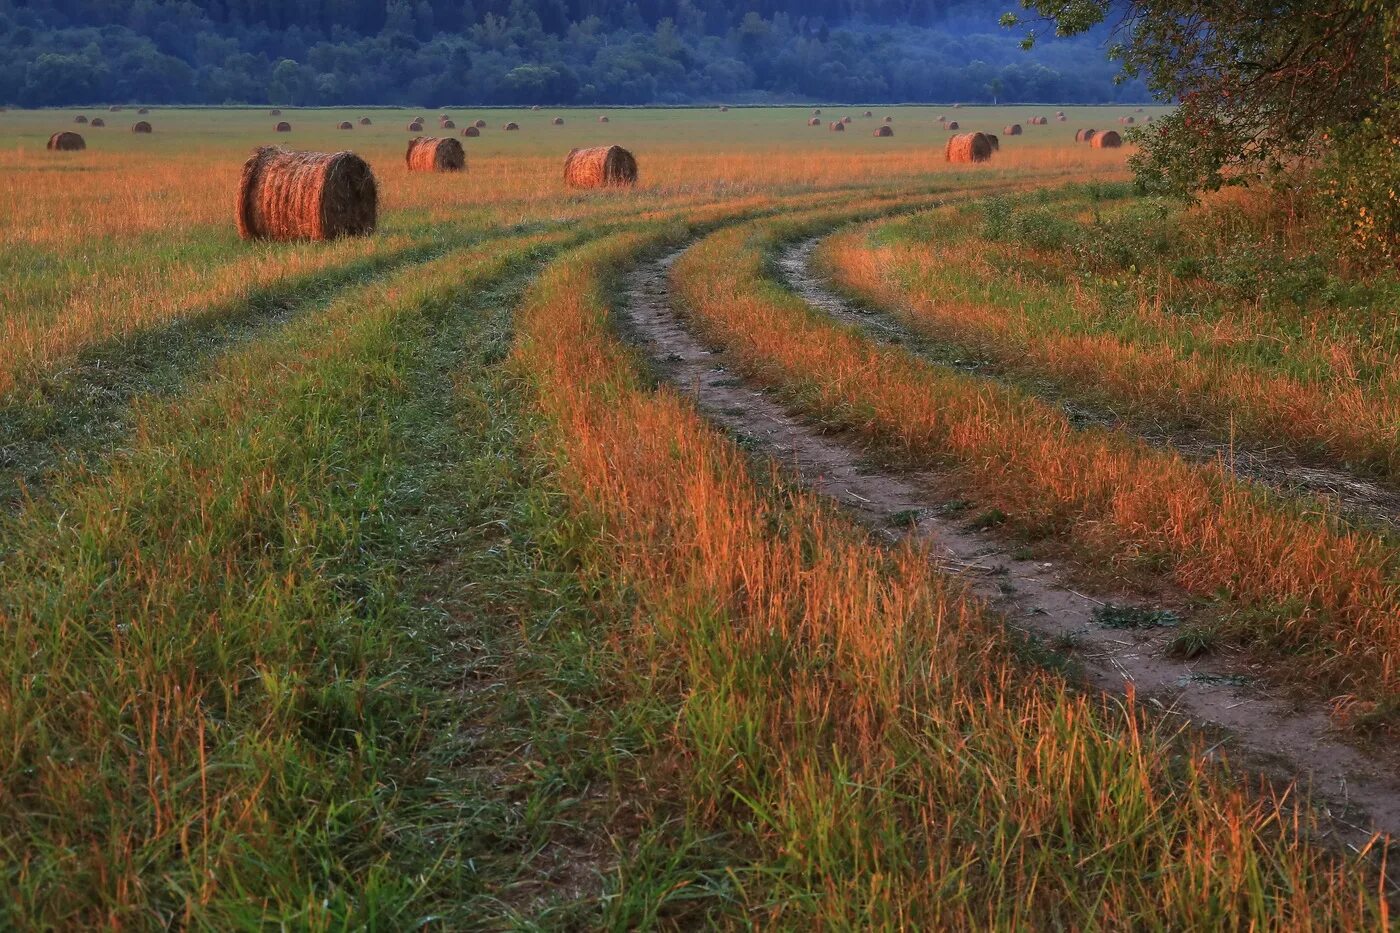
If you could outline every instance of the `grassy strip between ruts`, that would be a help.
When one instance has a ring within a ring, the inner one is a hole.
[[[830,228],[836,216],[760,221],[706,238],[676,265],[673,279],[707,339],[728,349],[745,372],[782,390],[792,401],[829,422],[862,432],[892,455],[919,465],[954,467],[970,490],[1033,534],[1069,534],[1098,561],[1148,564],[1166,571],[1188,591],[1207,597],[1227,595],[1232,636],[1306,666],[1308,687],[1337,694],[1352,713],[1388,715],[1400,693],[1400,570],[1393,550],[1371,534],[1345,531],[1289,502],[1278,501],[1227,476],[1216,466],[1190,466],[1180,458],[1096,429],[1074,430],[1061,412],[1023,393],[914,358],[898,348],[877,347],[860,333],[831,321],[765,276],[765,263],[777,244]]]
[[[578,534],[571,552],[599,623],[594,638],[616,644],[627,705],[678,705],[673,722],[648,737],[668,765],[644,774],[643,796],[682,802],[681,841],[702,841],[659,907],[674,921],[893,927],[1243,928],[1352,927],[1386,923],[1375,874],[1304,843],[1286,808],[1248,797],[1190,755],[1167,755],[1172,739],[1155,732],[1133,707],[1075,697],[1053,674],[1015,664],[1003,632],[930,570],[926,555],[911,547],[886,552],[821,503],[767,476],[756,482],[742,453],[671,390],[651,391],[611,327],[610,293],[624,269],[642,255],[680,242],[684,232],[675,229],[603,239],[555,262],[530,290],[521,312],[517,365],[529,377],[548,427],[539,442]],[[714,235],[742,277],[757,271],[743,250],[752,230]],[[799,346],[820,334],[784,321],[776,331]],[[727,273],[712,269],[720,302],[738,299]],[[625,861],[622,882],[641,874]],[[756,327],[779,323],[760,314]]]

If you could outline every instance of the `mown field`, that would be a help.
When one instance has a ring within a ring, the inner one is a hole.
[[[130,134],[135,112],[86,111],[107,127],[73,126],[74,112],[0,112],[0,623],[0,913],[7,927],[410,928],[725,926],[1358,929],[1390,926],[1385,844],[1364,830],[1346,844],[1288,781],[1221,760],[1217,742],[1127,691],[1085,688],[1073,643],[1049,643],[1006,623],[921,536],[879,533],[800,481],[777,450],[708,420],[636,333],[626,297],[634,270],[665,258],[667,299],[733,385],[759,392],[891,475],[935,475],[971,523],[1027,560],[1056,560],[1101,603],[1146,594],[1171,609],[1173,653],[1225,659],[1270,692],[1327,712],[1343,741],[1372,754],[1393,735],[1400,691],[1400,495],[1400,286],[1317,258],[1305,218],[1252,195],[1221,195],[1194,209],[1133,195],[1122,151],[1074,144],[1078,127],[1117,128],[1123,108],[974,108],[824,108],[823,119],[856,118],[844,134],[806,126],[809,109],[532,111],[286,110],[287,135],[264,110],[154,110],[151,136]],[[379,179],[380,227],[371,238],[294,244],[240,242],[232,218],[239,171],[252,146],[356,150]],[[408,121],[488,121],[460,176],[406,172]],[[571,146],[626,145],[641,163],[635,190],[568,191],[560,175]],[[832,318],[793,292],[778,260],[804,242],[814,270],[887,336]],[[985,165],[946,165],[939,113],[974,131],[1024,124]],[[86,152],[45,152],[50,133],[82,132]]]

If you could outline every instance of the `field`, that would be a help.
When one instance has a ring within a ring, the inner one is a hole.
[[[0,622],[0,883],[4,926],[503,928],[714,926],[1371,929],[1391,926],[1390,834],[1400,830],[1394,738],[1400,703],[1400,283],[1315,256],[1307,216],[1252,193],[1220,193],[1194,209],[1134,194],[1122,150],[1075,144],[1078,127],[1115,128],[1124,108],[954,107],[824,108],[823,120],[854,117],[844,134],[806,125],[809,109],[655,110],[154,110],[152,135],[130,134],[131,109],[76,127],[71,112],[0,112],[0,459]],[[239,241],[232,212],[243,159],[261,143],[360,153],[378,176],[381,221],[373,237],[295,244]],[[461,175],[406,172],[407,122],[487,121]],[[572,146],[623,144],[641,163],[635,189],[569,191],[560,174]],[[940,113],[970,131],[1025,127],[984,165],[946,164]],[[85,152],[45,152],[49,134],[72,128],[88,140]]]

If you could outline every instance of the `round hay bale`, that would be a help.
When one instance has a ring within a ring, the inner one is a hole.
[[[719,109],[721,113],[726,113],[730,111],[730,108],[727,106],[721,106]]]
[[[517,123],[513,122],[509,122],[504,125],[504,131],[519,131],[520,127]]]
[[[479,129],[483,129],[487,127],[487,122],[483,119],[479,119],[474,122],[474,126]]]
[[[1003,133],[1009,136],[1017,136],[1022,135],[1023,130],[1020,124],[1013,124],[1005,127]]]
[[[1028,121],[1032,125],[1047,125],[1048,121],[1044,116],[1034,116]]]
[[[1097,133],[1095,129],[1090,128],[1086,129],[1081,129],[1076,132],[1075,139],[1076,142],[1090,142]]]
[[[100,128],[105,127],[105,120],[99,117],[91,119],[89,126],[95,128]]]
[[[146,115],[150,112],[148,108],[143,107],[137,110],[138,115]]]
[[[440,121],[440,129],[455,129],[456,125],[454,121],[450,119],[445,119]]]
[[[844,116],[840,122],[844,124],[849,125],[853,122],[852,118],[849,116]]]
[[[416,120],[409,123],[406,129],[408,132],[421,133],[423,130],[423,125],[421,121]]]
[[[894,135],[893,128],[889,125],[880,125],[873,134],[876,138],[891,137]]]
[[[292,127],[289,122],[282,121],[275,124],[275,132],[282,133],[291,132]]]
[[[84,115],[79,115],[75,116],[73,122],[76,124],[84,124],[84,125],[88,123],[88,118]]]
[[[282,111],[276,108],[269,110],[269,115],[274,117],[282,115]]]
[[[637,161],[628,150],[615,146],[575,149],[567,155],[564,170],[564,181],[569,188],[592,188],[630,186],[636,183],[638,175]]]
[[[338,125],[338,130],[353,130],[354,128],[352,123],[348,121],[341,121]]]
[[[533,105],[531,108],[532,112],[536,112],[540,111],[541,107],[538,105]]]
[[[151,134],[153,131],[152,125],[148,122],[144,121],[139,121],[131,126],[131,132],[135,134]]]
[[[461,135],[464,137],[480,137],[481,132],[476,126],[468,126],[463,130]]]
[[[829,130],[833,132],[844,132],[846,128],[844,123],[838,121],[834,121],[829,124]]]
[[[77,133],[67,131],[54,134],[49,138],[46,148],[51,151],[80,151],[86,148],[85,140]]]
[[[956,131],[960,129],[958,121],[949,121],[945,123],[945,129],[949,131]]]
[[[108,107],[108,112],[115,113],[119,112],[123,109],[117,105],[112,105]]]
[[[1104,149],[1109,148],[1119,148],[1122,144],[1121,136],[1116,131],[1106,131],[1106,132],[1095,134],[1090,141],[1090,145],[1094,148]]]
[[[813,116],[808,121],[808,126],[813,127],[820,127],[822,124],[822,120],[818,117]]]
[[[610,118],[606,115],[601,115],[597,118],[599,123],[610,123]]]
[[[326,240],[344,236],[368,235],[374,231],[377,219],[377,186],[372,170],[359,156],[347,151],[334,153],[296,152],[281,147],[267,146],[256,149],[243,168],[236,204],[236,224],[242,239],[293,240]]]
[[[1067,122],[1067,116],[1062,113],[1056,116],[1057,122]]]
[[[1136,118],[1130,115],[1120,118],[1120,123],[1126,125],[1130,125],[1136,122]]]
[[[863,118],[873,118],[873,112],[869,110],[865,110],[862,115]]]
[[[418,137],[409,142],[405,158],[409,171],[430,172],[456,172],[464,170],[466,166],[465,152],[460,142],[452,138]]]
[[[893,120],[893,116],[887,116],[882,120],[886,124],[892,124]]]
[[[1145,111],[1143,107],[1139,107],[1135,109],[1137,113],[1141,113]]]
[[[985,134],[973,132],[950,137],[946,145],[945,154],[946,161],[953,163],[980,163],[990,159],[993,151],[990,141]]]
[[[941,114],[935,120],[941,124],[942,124],[947,122],[947,118]]]
[[[552,125],[557,126],[561,126],[565,124],[564,118],[560,117],[555,117],[552,121]]]
[[[812,111],[813,116],[819,116],[822,114],[822,110],[819,108],[817,108]]]
[[[992,152],[999,152],[999,137],[993,134],[984,134],[986,137],[991,147]]]
[[[359,125],[364,126],[372,126],[372,121],[368,116],[359,118]]]
[[[442,113],[438,116],[440,121],[450,119],[449,114],[445,113]]]

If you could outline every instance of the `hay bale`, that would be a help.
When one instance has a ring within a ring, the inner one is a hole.
[[[566,158],[564,170],[564,181],[569,188],[597,188],[635,185],[638,175],[637,162],[632,154],[619,146],[573,149]]]
[[[468,126],[463,130],[461,135],[464,137],[480,137],[481,132],[476,126]]]
[[[953,106],[954,109],[959,109],[963,106],[959,103],[955,103]]]
[[[946,144],[945,155],[946,161],[953,163],[980,163],[990,159],[993,151],[990,141],[986,135],[974,132],[951,137]]]
[[[282,133],[291,132],[291,126],[289,122],[282,121],[275,124],[275,132]]]
[[[1048,125],[1048,120],[1042,116],[1034,116],[1028,121],[1032,125]]]
[[[423,125],[421,121],[417,120],[410,122],[406,128],[408,132],[419,133],[423,132]]]
[[[269,115],[274,117],[282,115],[282,110],[273,108],[269,111]]]
[[[440,129],[455,129],[456,125],[454,121],[450,119],[445,119],[440,121]]]
[[[869,110],[865,110],[862,115],[863,118],[873,118],[873,112]]]
[[[108,107],[108,112],[115,113],[119,112],[123,109],[117,105],[112,105]]]
[[[532,112],[536,112],[540,111],[541,107],[538,105],[533,105],[531,108]]]
[[[98,117],[100,118],[93,118],[90,122],[90,127],[97,128],[105,127],[105,119]]]
[[[1143,107],[1139,107],[1135,109],[1137,113],[1141,113],[1145,111]]]
[[[820,127],[822,124],[822,120],[818,117],[813,116],[808,121],[808,126],[813,127]]]
[[[88,123],[88,118],[84,115],[78,114],[80,115],[75,116],[73,122],[76,124],[84,124],[84,125]]]
[[[407,148],[405,159],[409,171],[430,172],[455,172],[464,170],[466,165],[465,151],[459,141],[452,138],[419,137],[410,141]]]
[[[1136,123],[1135,117],[1131,116],[1125,116],[1120,118],[1119,122],[1124,125],[1130,125]]]
[[[1095,129],[1090,128],[1086,129],[1081,129],[1076,132],[1075,139],[1076,142],[1090,142],[1097,133]]]
[[[840,122],[844,124],[849,125],[854,121],[850,116],[844,116]]]
[[[1022,135],[1023,130],[1020,124],[1013,124],[1005,127],[1003,133],[1009,136],[1017,136]]]
[[[726,113],[730,111],[730,108],[727,106],[721,106],[719,109],[721,113]]]
[[[1107,131],[1105,132],[1096,134],[1090,141],[1090,145],[1094,148],[1104,149],[1109,148],[1119,148],[1122,144],[1121,136],[1116,131]]]
[[[874,136],[878,138],[887,137],[892,137],[894,134],[892,127],[889,125],[880,125],[874,133]]]
[[[362,126],[372,126],[372,120],[367,116],[365,117],[361,117],[358,122]]]
[[[77,133],[67,131],[54,134],[49,138],[46,148],[51,151],[80,151],[86,148],[85,140]]]
[[[153,127],[149,122],[143,121],[139,121],[131,126],[131,132],[135,134],[149,134],[153,132]]]
[[[353,130],[354,128],[352,123],[348,121],[341,121],[338,125],[338,130]]]
[[[1067,122],[1067,116],[1062,113],[1056,116],[1057,122]]]
[[[597,118],[599,123],[610,123],[610,118],[606,115],[601,115]]]
[[[887,116],[882,120],[886,124],[892,124],[893,120],[893,116]]]
[[[945,125],[945,129],[949,131],[956,131],[960,129],[959,123],[956,121],[948,121]]]
[[[999,152],[999,137],[993,134],[984,134],[986,137],[991,147],[992,153]]]
[[[483,129],[487,127],[487,122],[483,119],[477,119],[473,125],[478,129]]]
[[[833,132],[845,132],[845,124],[839,121],[834,121],[829,124],[829,130]]]
[[[822,114],[822,110],[819,108],[817,108],[812,111],[813,116],[819,116]]]
[[[565,124],[564,118],[560,117],[555,117],[552,121],[552,125],[557,126],[561,126]]]
[[[519,131],[520,127],[517,123],[513,122],[509,122],[504,125],[504,131]]]
[[[947,118],[941,114],[935,119],[941,124],[947,123]]]
[[[236,224],[242,239],[295,240],[325,240],[343,236],[368,235],[374,231],[377,219],[377,184],[369,165],[349,151],[333,153],[297,152],[280,147],[268,146],[256,149],[243,168],[236,205]]]
[[[138,115],[146,115],[150,112],[148,108],[143,107],[137,110]]]

